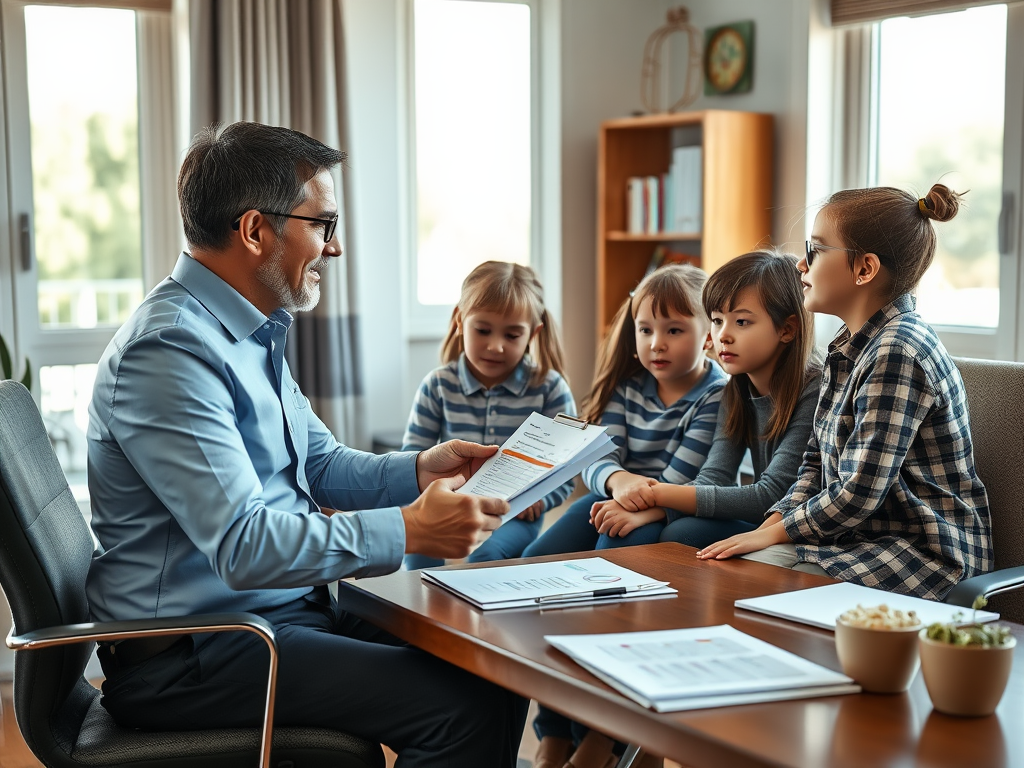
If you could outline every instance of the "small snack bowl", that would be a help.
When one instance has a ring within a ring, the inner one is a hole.
[[[922,625],[915,613],[890,609],[886,604],[873,608],[858,607],[842,614],[836,621],[835,636],[837,654],[844,673],[855,680],[866,693],[900,693],[908,689],[920,666],[917,637]]]

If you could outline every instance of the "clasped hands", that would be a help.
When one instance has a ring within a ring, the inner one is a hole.
[[[591,522],[600,534],[605,534],[611,537],[623,537],[638,528],[665,517],[665,512],[656,502],[654,488],[658,483],[656,479],[621,471],[610,476],[606,483],[606,488],[612,495],[611,499],[594,503],[591,509]]]

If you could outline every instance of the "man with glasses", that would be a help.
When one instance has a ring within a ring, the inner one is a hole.
[[[310,310],[319,299],[321,273],[342,251],[335,234],[338,214],[331,171],[345,155],[297,132],[248,122],[204,130],[194,139],[179,174],[178,193],[189,250],[116,335],[99,363],[88,428],[92,525],[100,544],[91,566],[86,590],[97,621],[249,610],[274,624],[280,651],[275,719],[278,724],[328,727],[390,745],[409,766],[513,766],[526,714],[524,700],[407,645],[339,609],[325,585],[342,577],[384,574],[398,569],[405,553],[463,558],[482,531],[497,528],[507,503],[453,492],[493,449],[455,440],[423,452],[377,456],[342,447],[319,421],[290,374],[284,351],[292,312]],[[103,703],[121,726],[183,730],[259,725],[264,709],[267,659],[262,640],[249,632],[125,640],[99,648],[105,677]],[[325,507],[357,511],[326,516]]]

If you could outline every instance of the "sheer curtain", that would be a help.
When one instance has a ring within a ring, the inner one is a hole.
[[[194,0],[188,4],[190,51],[190,125],[192,134],[210,123],[249,120],[300,130],[330,146],[345,149],[347,142],[342,11],[340,0]],[[338,230],[345,252],[325,273],[319,306],[312,312],[298,313],[289,338],[288,355],[293,374],[312,404],[314,410],[340,441],[358,447],[366,443],[360,416],[361,384],[354,290],[354,262],[347,248],[346,222],[350,222],[344,176],[336,170],[335,185],[341,213]]]

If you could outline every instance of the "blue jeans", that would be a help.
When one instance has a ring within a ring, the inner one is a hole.
[[[516,519],[509,520],[497,529],[469,555],[466,562],[487,562],[520,557],[524,551],[537,537],[542,526],[543,514],[537,520],[531,521]],[[444,565],[444,560],[411,553],[404,558],[406,570],[413,570]]]
[[[675,542],[701,549],[731,536],[755,529],[755,525],[745,521],[724,519],[702,518],[691,516],[685,516],[670,523],[664,527],[659,540],[665,542]]]
[[[650,523],[635,530],[623,537],[612,537],[598,533],[590,521],[590,511],[594,503],[606,500],[603,496],[588,494],[575,501],[553,525],[522,553],[526,557],[623,547],[657,543],[664,527],[664,522]]]

